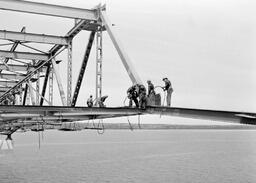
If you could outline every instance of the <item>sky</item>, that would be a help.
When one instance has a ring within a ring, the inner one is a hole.
[[[256,28],[256,2],[252,0],[160,0],[156,1],[148,0],[110,0],[103,1],[91,0],[84,1],[80,0],[69,1],[65,0],[35,0],[33,1],[90,9],[99,3],[106,4],[106,13],[113,24],[118,36],[121,41],[135,68],[145,85],[149,78],[155,86],[163,86],[162,78],[167,77],[171,80],[174,90],[172,101],[172,106],[179,107],[234,111],[256,112],[256,81],[256,66],[255,62],[256,56],[256,38],[255,34]],[[103,40],[103,95],[110,96],[105,103],[109,106],[123,106],[127,88],[132,84],[111,41],[110,37],[104,31]],[[72,19],[59,18],[5,11],[0,11],[0,29],[19,31],[25,24],[27,32],[60,35],[64,36],[74,24]],[[77,105],[84,106],[86,100],[92,93],[95,97],[95,44],[94,44],[84,78]],[[73,85],[75,85],[88,38],[89,32],[83,31],[73,41]],[[58,67],[61,72],[63,82],[65,87],[66,63],[67,55],[63,54],[56,59],[64,60]],[[60,104],[57,88],[55,88],[55,103]],[[161,90],[156,91],[163,94]]]

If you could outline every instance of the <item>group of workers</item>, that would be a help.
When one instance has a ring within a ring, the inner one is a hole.
[[[95,101],[95,104],[93,98],[93,97],[91,94],[90,96],[87,100],[87,106],[90,107],[96,106],[101,107],[106,107],[104,103],[105,101],[108,96],[106,95],[107,96],[103,96],[99,98]]]
[[[136,84],[130,87],[127,91],[127,93],[129,101],[129,107],[132,107],[134,101],[136,107],[140,108],[145,109],[147,104],[147,98],[152,98],[152,96],[155,96],[155,88],[153,84],[150,80],[147,81],[148,87],[148,94],[147,94],[145,86],[141,84]],[[163,78],[163,80],[165,84],[166,85],[162,87],[163,90],[167,92],[167,96],[166,100],[167,102],[167,106],[171,106],[171,97],[173,90],[170,80],[167,78]]]
[[[153,84],[150,80],[147,81],[148,87],[148,94],[144,85],[142,84],[136,84],[127,89],[127,96],[129,100],[129,107],[133,107],[133,101],[134,103],[137,108],[141,108],[144,109],[146,108],[148,99],[149,99],[155,96],[155,88]],[[167,92],[166,103],[167,101],[167,106],[171,106],[171,97],[173,90],[172,85],[169,79],[165,77],[164,79],[163,77],[163,82],[166,84],[162,87],[161,87],[163,90]],[[96,102],[99,107],[105,107],[104,102],[107,97],[108,96],[104,96],[99,99]],[[87,101],[87,105],[88,107],[92,107],[94,106],[94,102],[93,97],[91,94]]]

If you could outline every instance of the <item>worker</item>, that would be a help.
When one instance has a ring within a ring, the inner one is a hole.
[[[150,80],[147,81],[148,87],[148,97],[152,96],[150,95],[155,95],[154,86]]]
[[[87,101],[87,105],[88,107],[92,107],[93,105],[93,96],[91,94]]]
[[[97,100],[97,103],[100,108],[101,107],[106,107],[106,105],[104,103],[107,97],[108,99],[108,96],[106,95],[101,97]]]
[[[145,86],[141,84],[138,84],[136,85],[139,97],[139,108],[145,109],[147,104],[146,90]]]
[[[135,89],[137,89],[136,85],[131,86],[130,88],[128,88],[127,92],[127,96],[129,100],[129,107],[132,107],[133,103],[134,102],[137,108],[138,106],[139,108],[139,104],[137,99],[138,95],[138,90]]]
[[[171,97],[173,90],[171,82],[167,79],[169,78],[163,78],[163,80],[165,84],[165,85],[166,86],[162,87],[164,91],[167,91],[167,99],[166,97],[167,102],[167,106],[171,106]]]

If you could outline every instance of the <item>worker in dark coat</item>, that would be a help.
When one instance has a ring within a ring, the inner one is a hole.
[[[136,85],[131,86],[130,88],[128,88],[127,92],[127,96],[129,100],[129,107],[132,107],[133,103],[134,102],[137,108],[138,106],[139,108],[138,98],[137,100],[138,95],[138,91]]]
[[[145,86],[141,84],[137,84],[137,86],[136,84],[139,96],[139,108],[145,109],[147,104],[147,99],[146,95],[147,95]]]
[[[93,105],[93,96],[91,94],[87,101],[87,105],[88,107],[92,107]]]
[[[165,84],[165,86],[163,88],[164,91],[167,91],[167,96],[166,100],[167,102],[167,106],[171,106],[171,97],[173,90],[171,82],[167,79],[169,78],[163,78],[163,80]]]

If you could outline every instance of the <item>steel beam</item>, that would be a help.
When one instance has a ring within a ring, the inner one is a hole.
[[[69,106],[71,105],[72,89],[72,39],[70,39],[69,42],[67,49],[67,105]]]
[[[24,75],[10,74],[1,73],[0,76],[1,79],[14,80],[18,80],[23,79],[27,76],[24,74]]]
[[[36,105],[39,105],[40,95],[39,91],[40,93],[40,72],[37,72],[37,76],[36,87]]]
[[[49,58],[50,57],[46,54],[31,53],[27,52],[16,52],[8,51],[0,50],[0,57],[10,58],[19,59],[37,60],[48,60]]]
[[[22,65],[10,64],[6,65],[8,64],[0,64],[0,70],[15,71],[27,71],[32,69],[30,68],[34,69],[36,67],[26,65]]]
[[[115,32],[112,28],[111,23],[106,15],[105,11],[101,11],[100,9],[100,17],[103,22],[110,37],[118,53],[125,68],[133,84],[138,84],[136,83],[142,84],[142,81],[134,68],[130,59],[126,53],[122,45]]]
[[[51,35],[39,34],[30,33],[18,32],[10,31],[0,30],[0,39],[7,40],[24,41],[34,42],[39,43],[53,44],[66,45],[68,44],[67,38],[65,37],[55,36]]]
[[[5,81],[0,81],[0,85],[8,87],[12,87],[16,85],[18,82],[17,81],[7,80]]]
[[[50,105],[53,105],[53,70],[51,66],[49,76],[49,94],[48,92],[49,97],[49,101]]]
[[[102,43],[102,32],[100,27],[96,34],[96,96],[96,101],[102,97],[102,62],[103,58]],[[98,102],[96,102],[96,106],[98,106]]]
[[[10,87],[6,87],[0,86],[0,92],[5,92],[10,89]]]
[[[55,5],[42,3],[33,2],[16,0],[0,0],[0,9],[21,12],[37,14],[53,16],[69,18],[73,18],[91,20],[97,20],[98,18],[96,10],[83,9],[64,6]]]
[[[28,88],[28,84],[26,84],[25,87],[23,98],[23,100],[22,105],[25,106],[26,104],[27,98]]]

